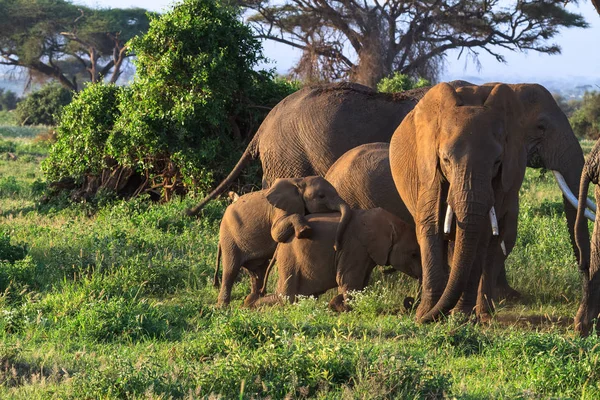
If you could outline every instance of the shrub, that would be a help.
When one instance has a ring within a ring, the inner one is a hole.
[[[575,133],[579,138],[583,138],[597,140],[600,136],[600,93],[596,92],[586,92],[581,103],[581,107],[572,114],[570,121],[572,127]]]
[[[43,87],[38,91],[32,93],[19,103],[16,109],[17,117],[19,123],[25,125],[56,125],[58,121],[57,119],[63,107],[70,103],[72,98],[72,92],[58,84],[50,84]]]
[[[191,187],[207,189],[215,179],[221,179],[236,162],[240,152],[271,107],[298,88],[298,84],[274,79],[272,72],[252,69],[263,59],[260,43],[253,37],[251,30],[238,19],[239,11],[214,0],[186,0],[164,15],[152,19],[148,33],[133,39],[130,44],[137,57],[135,80],[128,90],[107,89],[91,86],[83,91],[61,119],[57,143],[44,167],[49,179],[75,178],[87,192],[95,192],[100,188],[112,189],[125,197],[148,193],[155,198],[170,199],[173,193],[183,193]],[[97,118],[101,124],[94,124]]]
[[[430,86],[431,84],[427,79],[421,78],[416,79],[398,72],[394,72],[394,74],[388,77],[382,79],[377,85],[377,91],[382,92],[389,93],[400,92],[416,88]]]
[[[80,178],[88,174],[99,174],[106,165],[104,159],[106,142],[110,134],[115,121],[119,117],[118,100],[120,92],[127,90],[111,84],[107,85],[100,83],[88,85],[84,90],[77,94],[71,103],[64,108],[60,123],[56,131],[57,139],[51,150],[49,157],[42,163],[42,168],[49,180],[54,181],[68,177],[75,178]]]
[[[7,111],[14,110],[17,106],[18,101],[20,100],[14,92],[10,90],[5,90],[4,88],[0,88],[0,110]]]

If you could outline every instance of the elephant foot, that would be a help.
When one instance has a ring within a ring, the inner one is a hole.
[[[220,309],[223,309],[228,307],[230,303],[229,301],[222,300],[218,300],[216,307]]]
[[[251,308],[255,306],[255,304],[258,300],[260,297],[261,296],[257,293],[250,293],[245,299],[243,305],[245,307]]]
[[[497,286],[495,290],[496,296],[496,297],[500,299],[513,300],[519,300],[522,296],[522,294],[508,285],[504,285],[502,286]]]
[[[296,238],[300,239],[305,238],[309,238],[312,234],[312,229],[311,227],[307,225],[299,229],[296,233]]]
[[[584,304],[581,304],[576,315],[575,320],[575,329],[580,335],[584,337],[590,334],[594,327],[594,320],[596,323],[596,327],[595,325],[596,332],[600,332],[600,319],[595,320],[597,313],[591,313],[588,306]]]
[[[347,312],[352,310],[352,309],[346,302],[343,295],[341,294],[340,294],[335,297],[329,302],[329,307],[332,311],[339,312]]]
[[[421,301],[417,308],[416,315],[416,317],[417,321],[421,323],[426,322],[433,322],[431,321],[424,321],[423,318],[430,310],[432,310],[436,303],[429,298],[421,298]]]
[[[478,314],[477,317],[478,322],[482,324],[491,324],[491,323],[493,319],[492,314],[486,312],[484,313]]]

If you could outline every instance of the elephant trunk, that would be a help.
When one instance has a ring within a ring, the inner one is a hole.
[[[585,200],[587,196],[590,180],[588,175],[584,168],[581,178],[577,215],[574,230],[576,244],[579,251],[579,266],[582,282],[582,299],[577,313],[575,319],[575,329],[585,336],[588,335],[591,328],[590,309],[594,307],[590,302],[590,288],[589,269],[590,258],[585,256],[586,250],[589,255],[590,249],[589,234],[587,220],[585,216],[586,204]]]
[[[475,201],[472,199],[467,201],[458,203],[454,203],[453,208],[455,213],[457,225],[453,260],[450,275],[446,286],[442,295],[434,307],[426,314],[421,318],[421,322],[430,322],[439,319],[441,316],[446,315],[455,307],[467,286],[473,265],[477,255],[477,250],[480,237],[484,236],[484,229],[490,229],[489,208],[490,210],[489,201]]]
[[[341,245],[344,233],[352,217],[352,210],[347,203],[345,203],[341,198],[338,204],[331,207],[341,213],[340,221],[336,232],[336,236],[334,246],[335,251],[341,250]]]

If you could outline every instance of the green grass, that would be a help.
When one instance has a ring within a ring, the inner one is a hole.
[[[579,279],[562,211],[562,200],[550,173],[528,170],[522,193],[519,240],[508,262],[509,281],[525,295],[523,301],[499,304],[495,321],[487,327],[452,319],[440,324],[421,326],[401,307],[404,296],[416,294],[416,283],[407,277],[384,275],[377,270],[367,291],[355,295],[352,312],[338,315],[326,309],[332,292],[317,300],[307,298],[294,305],[253,311],[239,307],[250,288],[247,276],[234,286],[232,307],[224,310],[214,308],[217,292],[211,287],[219,220],[225,204],[211,203],[200,221],[185,217],[183,211],[198,199],[184,198],[165,204],[154,204],[145,199],[118,202],[107,196],[94,203],[70,204],[65,198],[43,203],[45,184],[38,165],[47,152],[47,142],[37,140],[23,128],[14,128],[13,134],[0,138],[0,256],[0,358],[0,398],[32,399],[63,398],[319,398],[478,399],[517,398],[575,398],[594,399],[600,397],[600,338],[579,339],[571,326],[580,294]],[[18,155],[16,162],[5,157],[7,151]]]

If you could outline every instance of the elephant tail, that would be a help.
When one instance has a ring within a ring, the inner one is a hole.
[[[579,197],[578,202],[577,215],[574,229],[575,241],[579,251],[579,267],[582,274],[587,277],[589,269],[589,264],[590,260],[585,257],[586,252],[585,250],[588,245],[586,242],[587,235],[585,234],[588,229],[587,220],[585,214],[588,189],[589,189],[590,179],[586,167],[584,167],[581,175]]]
[[[276,249],[265,272],[264,281],[263,280],[263,285],[260,291],[260,295],[263,296],[265,295],[267,288],[268,281],[270,273],[276,261],[277,251],[278,247],[279,249],[279,244],[278,244]]]
[[[222,252],[221,248],[221,244],[219,240],[218,246],[216,260],[215,271],[213,279],[213,286],[216,288],[220,287],[219,286],[219,275],[218,277]]]
[[[239,160],[233,169],[225,179],[208,195],[197,205],[194,207],[186,210],[186,214],[189,216],[196,216],[208,202],[214,199],[225,191],[230,184],[236,179],[237,179],[245,167],[254,159],[258,156],[258,138],[260,133],[260,129],[249,144]]]

